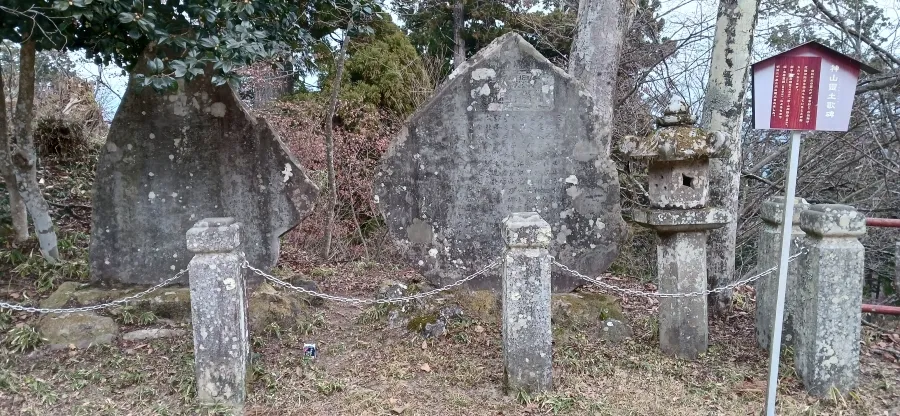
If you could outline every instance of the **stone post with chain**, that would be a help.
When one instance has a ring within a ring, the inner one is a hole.
[[[508,251],[504,255],[502,270],[502,335],[504,374],[504,386],[507,392],[525,391],[531,394],[551,390],[552,384],[551,278],[552,261],[548,249],[551,239],[551,227],[536,212],[512,213],[503,222],[501,232]]]
[[[763,223],[758,242],[757,270],[761,272],[778,266],[781,243],[781,232],[785,201],[783,196],[769,198],[762,206],[760,212]],[[761,349],[768,349],[770,346],[775,316],[775,309],[777,298],[778,282],[777,278],[771,277],[760,280],[755,284],[757,301],[755,318],[757,343]],[[787,288],[783,328],[782,345],[792,345],[794,336],[793,325],[798,301],[797,285],[802,259],[789,263]],[[801,198],[795,198],[792,225],[792,233],[791,256],[797,255],[803,248],[805,234],[800,228],[800,214],[809,208],[809,203]]]
[[[825,204],[812,206],[800,215],[800,226],[806,234],[805,245],[807,250],[798,281],[799,302],[804,306],[795,312],[794,325],[795,367],[809,393],[822,397],[831,394],[832,387],[843,394],[856,385],[858,379],[861,332],[861,311],[864,265],[864,248],[858,238],[866,233],[865,217],[850,206]]]
[[[194,354],[195,378],[198,401],[207,404],[221,404],[229,407],[237,414],[242,414],[246,393],[246,380],[249,357],[249,335],[247,323],[247,298],[242,266],[243,256],[236,252],[240,244],[240,225],[232,218],[208,218],[198,222],[186,233],[187,249],[195,254],[188,266],[194,338]]]

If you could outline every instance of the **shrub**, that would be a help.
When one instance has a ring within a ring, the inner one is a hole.
[[[337,217],[334,232],[334,242],[347,244],[346,252],[352,256],[353,243],[359,244],[354,214],[364,233],[370,234],[378,229],[381,221],[379,212],[374,202],[372,183],[379,161],[399,127],[400,120],[386,111],[341,100],[334,126],[335,162],[338,202],[336,206]],[[309,93],[289,101],[279,102],[260,112],[277,132],[290,150],[309,171],[309,176],[321,187],[321,196],[312,215],[287,237],[290,241],[307,247],[321,244],[327,217],[325,207],[327,194],[325,175],[326,165],[324,139],[324,121],[327,111],[326,98]]]
[[[345,63],[345,69],[340,94],[341,101],[355,107],[366,107],[388,112],[399,118],[405,118],[430,96],[437,84],[439,71],[422,59],[403,32],[388,18],[373,21],[371,25],[375,32],[370,35],[352,37],[347,49],[348,57]],[[333,84],[333,56],[331,51],[321,52],[322,68],[326,74],[320,81],[323,96],[329,95]]]
[[[13,352],[25,352],[36,348],[41,345],[45,341],[34,327],[27,325],[15,327],[7,333],[4,342]]]
[[[82,124],[55,116],[49,116],[38,120],[34,133],[35,144],[38,154],[43,156],[56,157],[67,160],[79,160],[85,158],[89,151],[89,143]]]

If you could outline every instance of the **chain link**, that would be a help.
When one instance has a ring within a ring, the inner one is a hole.
[[[669,293],[649,292],[627,288],[624,288],[603,282],[598,279],[587,276],[578,272],[559,262],[553,257],[553,264],[562,270],[574,276],[582,279],[601,287],[627,295],[662,298],[675,298],[705,296],[714,293],[718,293],[734,289],[739,286],[748,284],[767,276],[777,270],[777,266],[773,267],[753,276],[719,287],[702,291],[697,291],[685,293]],[[805,249],[788,258],[790,263],[797,258],[806,253]]]
[[[168,285],[179,279],[188,270],[182,270],[175,275],[141,292],[126,297],[121,299],[102,304],[96,305],[72,308],[38,308],[3,302],[0,302],[0,309],[10,309],[15,311],[19,311],[33,313],[52,313],[61,314],[82,312],[86,312],[118,306],[140,298],[152,292]]]
[[[328,300],[353,304],[359,306],[370,304],[383,304],[407,302],[432,296],[438,293],[447,291],[451,289],[459,286],[499,266],[502,259],[502,255],[480,270],[474,273],[446,286],[413,295],[381,299],[364,299],[331,295],[318,292],[300,287],[295,286],[250,265],[248,261],[243,262],[242,267],[250,270],[279,286],[302,293]]]
[[[380,299],[365,299],[332,295],[321,293],[301,287],[295,286],[250,265],[245,259],[240,267],[248,269],[279,286],[308,295],[334,301],[358,305],[400,303],[426,298],[462,285],[498,267],[502,260],[502,256],[497,258],[483,268],[474,273],[446,286],[434,289],[413,295]],[[713,289],[684,293],[670,293],[648,292],[632,289],[619,287],[582,274],[561,263],[551,256],[552,263],[563,271],[601,287],[627,295],[648,297],[669,298],[702,296],[734,289],[739,286],[751,283],[764,277],[776,271],[778,267],[773,267],[756,275]],[[0,309],[6,309],[31,313],[55,313],[59,314],[85,312],[109,308],[127,303],[140,298],[154,291],[171,284],[180,278],[188,270],[182,270],[175,275],[145,290],[118,300],[96,305],[72,308],[39,308],[4,302],[0,302]],[[790,262],[805,254],[804,250],[788,258]]]

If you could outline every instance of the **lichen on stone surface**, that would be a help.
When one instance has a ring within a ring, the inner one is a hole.
[[[719,132],[710,133],[694,125],[697,120],[690,114],[686,103],[675,101],[668,106],[663,116],[657,120],[658,130],[645,137],[626,136],[619,149],[627,155],[634,158],[648,158],[660,160],[680,160],[714,158],[727,157],[727,148],[726,144],[729,140],[727,133]]]
[[[92,345],[111,344],[118,334],[118,327],[113,319],[90,313],[72,313],[63,315],[46,315],[39,320],[38,324],[41,334],[47,341],[51,349],[60,349],[73,345],[78,348],[85,348]]]

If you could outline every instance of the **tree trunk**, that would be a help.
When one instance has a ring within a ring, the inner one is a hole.
[[[623,40],[635,11],[634,4],[628,0],[580,0],[575,32],[569,63],[569,73],[579,80],[594,99],[594,108],[597,119],[597,129],[594,143],[597,147],[597,158],[595,165],[598,171],[599,182],[606,187],[606,206],[609,210],[604,218],[606,239],[609,243],[607,249],[613,258],[620,252],[619,244],[625,235],[625,223],[621,216],[618,172],[614,163],[610,158],[610,148],[612,140],[615,104],[617,93],[617,78],[621,51]]]
[[[326,119],[326,126],[325,130],[326,140],[327,185],[329,189],[328,209],[328,214],[325,239],[325,255],[326,259],[330,257],[331,253],[331,247],[336,204],[337,200],[337,187],[334,160],[333,120],[338,102],[338,97],[341,85],[346,56],[346,51],[349,40],[349,32],[352,27],[352,19],[349,23],[344,33],[336,63],[336,70],[331,93],[330,102]]]
[[[726,209],[734,217],[724,227],[710,231],[707,244],[708,282],[710,287],[718,287],[732,282],[735,268],[736,238],[739,201],[741,157],[741,132],[743,119],[745,90],[748,77],[754,30],[756,25],[759,5],[759,0],[720,0],[710,71],[703,109],[702,119],[709,130],[726,132],[733,138],[729,144],[731,155],[728,159],[711,159],[710,164],[710,186],[709,205]],[[710,309],[721,316],[731,309],[732,293],[728,291],[709,295]]]
[[[33,137],[33,130],[35,81],[35,61],[36,47],[34,39],[21,43],[19,86],[15,116],[13,121],[15,145],[12,155],[13,168],[19,191],[32,218],[39,241],[41,253],[46,260],[52,263],[58,263],[59,255],[57,244],[57,238],[48,205],[42,195],[36,176],[36,169],[37,159]]]
[[[24,202],[20,196],[11,160],[9,133],[7,122],[8,118],[4,80],[2,74],[2,67],[0,67],[0,175],[2,175],[9,196],[10,212],[14,234],[14,242],[21,242],[27,240],[29,235],[27,219],[27,211]]]
[[[453,7],[453,34],[454,46],[453,65],[455,69],[464,63],[466,59],[465,46],[462,36],[462,32],[464,21],[464,9],[462,0],[455,0]]]

